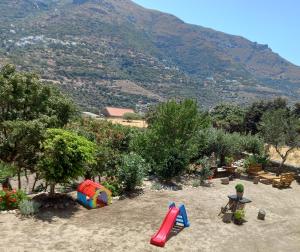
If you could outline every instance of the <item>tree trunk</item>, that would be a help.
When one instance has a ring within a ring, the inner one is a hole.
[[[48,182],[46,182],[45,185],[44,192],[46,192],[48,187]]]
[[[21,190],[21,168],[18,168],[17,174],[18,180],[18,189]]]
[[[224,166],[225,164],[225,155],[221,154],[220,157],[220,166]]]
[[[51,183],[50,186],[50,196],[53,196],[55,193],[55,183]]]
[[[279,166],[276,173],[276,176],[278,176],[282,173],[282,169],[284,164],[286,160],[286,158],[282,159],[282,161]]]
[[[101,182],[101,176],[98,176],[98,180],[100,184]]]
[[[36,184],[39,178],[38,179],[38,174],[36,174],[33,185],[31,191],[33,192],[35,189]]]
[[[25,172],[26,184],[28,188],[29,183],[29,179],[27,174],[27,170],[26,167],[24,171]]]

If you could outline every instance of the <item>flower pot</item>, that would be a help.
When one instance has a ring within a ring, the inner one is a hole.
[[[243,197],[243,192],[236,192],[237,198],[242,199]]]
[[[237,225],[242,225],[243,223],[243,219],[238,219],[234,218],[234,223]]]

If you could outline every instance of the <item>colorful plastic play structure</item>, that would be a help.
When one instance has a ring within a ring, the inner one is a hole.
[[[150,243],[157,246],[164,247],[165,244],[171,231],[174,227],[174,226],[189,227],[190,225],[187,215],[186,210],[184,205],[180,205],[179,208],[176,207],[174,202],[172,202],[169,206],[169,210],[164,219],[159,229],[151,238]]]
[[[77,189],[77,200],[86,207],[89,208],[93,208],[102,207],[111,204],[111,193],[108,189],[101,185],[90,180],[86,180],[80,184]]]

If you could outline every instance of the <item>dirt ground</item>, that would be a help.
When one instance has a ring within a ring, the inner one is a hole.
[[[1,234],[0,251],[71,251],[173,251],[217,251],[228,252],[241,251],[246,252],[265,251],[275,252],[279,251],[292,252],[300,251],[300,185],[293,181],[292,188],[281,190],[274,188],[270,185],[261,184],[255,185],[250,181],[244,180],[236,180],[227,185],[221,185],[220,180],[215,178],[213,187],[195,187],[185,186],[182,190],[152,191],[148,181],[144,192],[138,196],[121,200],[114,200],[112,205],[100,209],[88,210],[81,206],[71,210],[55,210],[41,213],[37,218],[23,219],[19,216],[14,214],[0,214],[0,226]],[[170,201],[185,204],[191,225],[169,239],[164,248],[158,248],[149,244],[150,238],[158,229],[165,216]],[[218,215],[221,206],[226,204],[228,194],[234,193],[234,185],[241,182],[245,185],[245,196],[253,201],[246,206],[246,216],[247,222],[240,226],[233,224],[224,224]],[[257,220],[257,213],[260,208],[264,208],[267,214],[265,221]]]

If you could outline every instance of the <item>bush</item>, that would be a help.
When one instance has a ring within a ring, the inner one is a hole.
[[[27,197],[26,193],[20,190],[16,191],[17,190],[1,190],[0,193],[0,210],[6,210],[19,208],[18,207],[21,201],[27,199]]]
[[[246,169],[250,167],[251,165],[255,165],[260,164],[264,167],[268,162],[268,156],[264,155],[259,155],[253,154],[255,155],[251,155],[246,158],[244,162],[244,166]]]
[[[162,184],[158,182],[154,182],[151,187],[152,190],[157,190],[158,191],[163,189],[163,188]]]
[[[132,152],[133,153],[125,154],[122,156],[121,163],[118,168],[118,178],[119,180],[122,184],[125,191],[130,191],[134,190],[136,186],[141,185],[148,165],[145,161],[141,156],[137,154]]]
[[[235,187],[236,191],[241,193],[244,192],[244,188],[243,184],[237,184]]]
[[[120,185],[119,183],[115,181],[116,182],[111,181],[107,182],[109,181],[105,181],[101,183],[101,184],[109,190],[111,191],[113,197],[114,196],[119,196],[121,193]]]
[[[40,205],[40,204],[34,201],[30,200],[30,201],[25,199],[20,202],[19,207],[20,213],[25,216],[27,216],[35,214],[38,212]]]
[[[241,210],[236,210],[234,213],[234,218],[237,220],[243,220],[245,217],[245,210],[243,209],[239,209]]]
[[[198,163],[199,164],[201,165],[201,169],[199,173],[200,177],[200,182],[202,183],[210,177],[212,176],[212,170],[211,172],[210,167],[209,159],[208,157],[204,157],[204,158],[199,160]]]
[[[139,114],[133,113],[126,113],[123,115],[123,119],[128,120],[141,120],[142,118]]]

